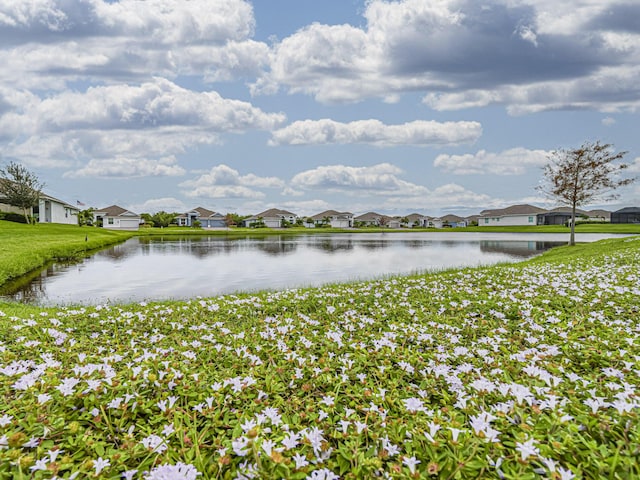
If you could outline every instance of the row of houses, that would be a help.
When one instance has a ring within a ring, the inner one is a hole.
[[[373,226],[393,228],[454,228],[472,225],[489,226],[562,225],[567,225],[571,218],[571,208],[561,207],[549,210],[526,204],[522,204],[500,209],[482,210],[480,214],[464,217],[451,214],[436,217],[414,213],[404,216],[389,216],[373,212],[369,212],[356,216],[352,213],[327,210],[311,216],[302,217],[290,211],[273,208],[251,216],[242,221],[244,227],[256,227],[279,228],[291,225],[300,225],[309,228],[328,226],[335,228],[348,228]],[[31,215],[40,223],[78,224],[79,208],[49,195],[42,194],[38,205],[32,208]],[[108,229],[137,230],[142,222],[141,215],[116,205],[94,210],[93,215],[94,224]],[[613,212],[602,210],[576,210],[577,219],[581,221],[621,223],[640,223],[640,207],[627,207]],[[199,207],[179,215],[176,219],[177,226],[191,227],[198,226],[207,229],[227,227],[226,215],[201,207]],[[22,213],[20,209],[0,202],[0,211]]]

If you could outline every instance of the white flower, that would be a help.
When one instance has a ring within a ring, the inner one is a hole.
[[[516,442],[516,446],[517,450],[521,453],[521,458],[524,462],[529,456],[539,456],[539,449],[534,446],[535,439],[531,438],[525,442]]]
[[[405,407],[409,412],[414,413],[420,411],[424,411],[425,408],[423,403],[421,399],[414,397],[406,399],[403,400],[404,404],[405,402]]]
[[[197,476],[202,474],[192,465],[179,462],[174,465],[170,465],[166,464],[156,467],[149,472],[145,472],[144,480],[196,480]]]
[[[295,468],[298,469],[304,468],[304,467],[309,465],[309,463],[304,455],[299,454],[301,453],[297,453],[292,457],[296,464]]]
[[[101,471],[105,468],[110,466],[110,462],[108,459],[106,460],[101,457],[100,457],[94,461],[94,467],[96,476],[97,475],[99,475]]]
[[[415,467],[422,462],[418,461],[414,456],[411,457],[404,457],[403,460],[403,464],[405,464],[409,469],[412,474],[415,473]]]
[[[330,470],[324,468],[322,469],[313,471],[311,474],[306,477],[306,479],[313,480],[336,480],[340,477]]]
[[[141,440],[141,444],[146,448],[150,449],[155,452],[160,453],[164,452],[168,448],[163,438],[157,435],[153,434]]]

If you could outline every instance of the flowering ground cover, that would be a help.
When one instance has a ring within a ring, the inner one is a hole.
[[[516,479],[640,478],[640,321],[640,239],[624,239],[561,250],[530,262],[317,288],[246,294],[179,302],[45,309],[0,305],[0,478],[117,478],[134,479],[259,478],[511,478]]]

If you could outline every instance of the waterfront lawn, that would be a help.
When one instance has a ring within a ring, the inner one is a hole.
[[[513,479],[640,478],[640,400],[640,239],[620,239],[556,250],[530,262],[334,286],[176,302],[88,307],[41,308],[0,304],[0,478],[118,478],[143,479],[248,478],[508,478]]]
[[[123,241],[132,236],[136,232],[119,232],[102,229],[69,225],[51,224],[43,224],[29,225],[5,221],[0,221],[0,285],[13,278],[20,276],[45,265],[52,260],[61,260],[77,258],[97,249]]]

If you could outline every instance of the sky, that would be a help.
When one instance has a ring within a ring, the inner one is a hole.
[[[270,208],[286,209],[303,217],[331,209],[359,214],[370,211],[388,214],[468,215],[524,202],[549,208],[557,205],[536,190],[551,152],[597,141],[612,144],[615,151],[627,151],[628,175],[640,174],[640,3],[636,0],[322,0],[0,0],[0,164],[19,162],[40,177],[46,193],[70,203],[102,208],[115,204],[138,213],[185,212],[199,206],[222,213],[255,214]],[[619,191],[619,199],[587,206],[610,209],[640,205],[640,181]]]

